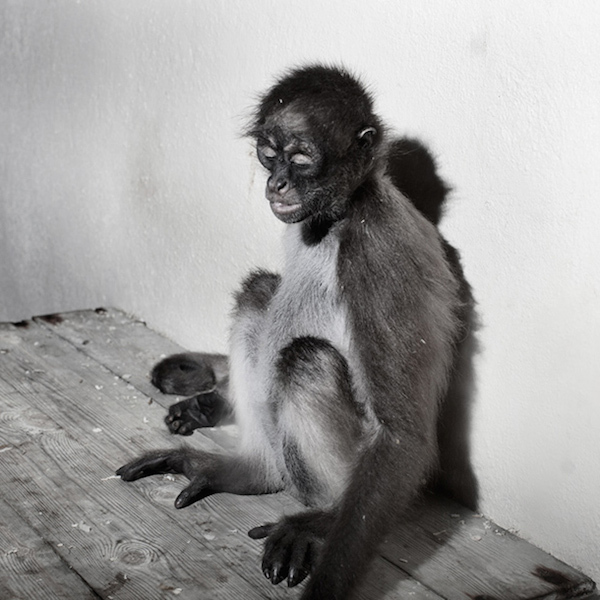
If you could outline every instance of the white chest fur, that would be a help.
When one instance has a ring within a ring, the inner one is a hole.
[[[348,347],[346,320],[346,312],[340,301],[336,274],[339,243],[337,235],[332,230],[319,244],[308,246],[301,240],[300,225],[292,225],[287,228],[284,240],[285,254],[285,264],[281,283],[265,318],[265,328],[261,338],[261,349],[266,360],[271,361],[275,358],[271,352],[278,352],[296,337],[311,336],[326,339],[345,355]]]
[[[297,337],[310,336],[325,339],[337,348],[343,355],[347,356],[350,342],[347,332],[347,312],[340,300],[336,275],[339,241],[334,229],[318,244],[309,247],[301,240],[300,225],[289,225],[284,238],[285,263],[280,284],[266,311],[256,312],[252,311],[237,318],[232,331],[230,362],[231,371],[230,388],[240,429],[242,446],[249,452],[270,454],[270,449],[264,446],[265,423],[270,418],[267,405],[272,389],[276,363],[281,351]]]

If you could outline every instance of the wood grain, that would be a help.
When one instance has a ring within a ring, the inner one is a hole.
[[[0,499],[0,574],[0,597],[6,600],[15,598],[51,598],[61,600],[69,600],[77,597],[83,600],[92,600],[98,598],[83,581],[40,535],[29,526],[4,500]]]
[[[260,573],[261,545],[245,535],[249,528],[302,509],[299,503],[285,494],[258,497],[214,496],[180,512],[173,508],[174,499],[185,484],[183,477],[161,476],[126,484],[113,476],[115,468],[141,452],[160,447],[177,447],[183,440],[169,434],[163,424],[164,408],[177,399],[157,392],[149,382],[148,371],[162,356],[183,350],[122,312],[110,310],[86,311],[35,319],[20,327],[0,324],[0,517],[1,523],[0,598],[92,598],[137,599],[188,598],[200,599],[269,598],[274,600],[298,597],[300,591],[271,586]],[[589,597],[594,588],[589,578],[496,526],[493,522],[438,498],[426,498],[386,541],[357,597],[363,600],[388,600],[404,598],[419,600],[562,600]],[[197,432],[184,442],[196,447],[217,452],[235,443],[234,427]],[[13,549],[22,552],[28,559],[18,562]]]
[[[183,485],[183,478],[160,477],[129,484],[110,478],[117,466],[145,449],[178,445],[180,440],[168,434],[162,423],[163,409],[138,390],[46,327],[34,323],[19,332],[19,341],[4,354],[0,367],[1,437],[6,449],[2,485],[10,480],[14,485],[3,494],[50,543],[70,550],[65,558],[99,595],[120,598],[160,598],[166,593],[163,588],[173,588],[180,597],[221,598],[290,598],[298,593],[269,585],[260,572],[260,544],[247,538],[245,532],[255,525],[276,519],[283,513],[299,510],[299,505],[286,495],[242,498],[221,494],[183,511],[175,511],[172,502]],[[374,578],[365,584],[362,598],[393,598],[404,589],[417,599],[435,600],[439,597],[380,558]],[[195,434],[189,443],[204,449],[219,449],[213,441]]]

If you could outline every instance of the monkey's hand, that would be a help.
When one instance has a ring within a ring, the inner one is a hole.
[[[277,523],[270,523],[254,528],[247,533],[253,539],[266,538],[263,555],[262,566],[263,575],[275,585],[287,578],[287,586],[292,587],[303,581],[309,574],[317,560],[320,547],[330,526],[331,514],[317,511],[284,517]]]
[[[195,429],[206,427],[212,427],[218,424],[229,411],[228,406],[220,394],[216,392],[208,392],[181,401],[170,406],[168,415],[165,418],[165,422],[171,433],[187,436],[192,434]]]
[[[177,474],[182,473],[190,479],[189,485],[181,491],[175,501],[175,507],[179,509],[187,506],[216,492],[211,488],[208,478],[202,471],[196,468],[191,473],[188,467],[190,463],[186,458],[186,449],[177,450],[163,450],[147,453],[119,468],[116,473],[122,480],[130,482],[153,475],[171,473]]]

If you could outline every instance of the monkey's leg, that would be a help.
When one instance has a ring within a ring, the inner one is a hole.
[[[181,448],[176,450],[160,450],[147,453],[119,468],[116,472],[124,481],[132,481],[152,475],[168,473],[183,474],[190,480],[189,485],[180,493],[175,501],[175,508],[183,508],[199,500],[215,493],[224,492],[243,495],[263,494],[278,491],[282,488],[282,481],[269,480],[264,469],[259,461],[237,456],[230,456],[198,451],[187,448]]]
[[[362,444],[363,416],[353,397],[347,361],[328,341],[307,337],[296,339],[282,351],[278,361],[273,410],[278,429],[282,432],[282,454],[289,480],[304,503],[315,506],[332,506],[344,492],[354,459]],[[286,579],[289,586],[296,585],[305,578],[316,561],[319,549],[332,524],[335,512],[330,508],[326,510],[315,510],[283,518],[279,523],[256,528],[248,534],[255,539],[266,537],[262,567],[265,575],[274,585]]]

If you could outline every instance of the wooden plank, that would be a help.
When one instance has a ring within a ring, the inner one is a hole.
[[[140,495],[140,490],[111,478],[112,465],[107,467],[103,449],[106,445],[99,436],[89,438],[86,443],[77,442],[65,429],[44,413],[24,404],[22,394],[6,394],[3,389],[0,393],[3,422],[11,425],[0,430],[0,440],[4,447],[1,477],[2,496],[33,527],[42,534],[64,561],[73,567],[99,595],[117,598],[163,598],[166,590],[181,590],[180,598],[208,597],[229,600],[240,597],[259,598],[264,597],[234,571],[225,556],[211,553],[211,544],[201,535],[188,535],[188,527],[197,525],[198,513],[188,516],[188,524],[178,522],[174,510],[165,511],[160,502],[174,491],[154,488],[151,492],[158,494],[159,502],[146,502]],[[88,430],[87,423],[82,423],[84,430]]]
[[[38,534],[4,501],[0,499],[0,577],[0,598],[7,600],[25,598],[49,598],[63,600],[77,598],[83,600],[93,600],[99,598],[85,583]]]
[[[109,478],[114,468],[131,456],[153,447],[175,444],[162,424],[163,408],[149,403],[146,396],[51,331],[32,324],[24,329],[5,328],[0,338],[5,353],[0,364],[0,399],[2,409],[17,417],[8,431],[0,430],[1,441],[8,446],[5,475],[14,485],[2,485],[3,496],[52,543],[72,546],[78,550],[64,557],[103,595],[110,588],[112,597],[154,598],[162,585],[182,587],[181,597],[235,598],[240,597],[289,598],[286,588],[270,586],[260,572],[260,545],[246,537],[245,531],[258,523],[273,520],[283,512],[297,511],[297,503],[285,495],[255,498],[242,498],[221,494],[183,511],[175,511],[171,504],[183,484],[181,478],[154,478],[127,485]],[[421,600],[440,600],[436,595],[380,559],[361,596],[365,598],[393,598],[405,592]],[[196,433],[190,443],[212,449],[215,443]],[[95,532],[107,533],[109,539],[98,540]],[[70,538],[64,541],[64,529],[69,530]],[[53,517],[40,520],[39,513]]]
[[[151,439],[161,433],[141,420],[125,432],[114,427],[115,403],[103,400],[114,397],[117,407],[132,407],[135,402],[162,414],[160,406],[147,406],[147,398],[134,400],[122,382],[112,385],[113,374],[90,371],[90,365],[69,357],[67,343],[55,344],[46,331],[42,337],[33,327],[19,335],[31,338],[4,357],[0,378],[5,379],[6,368],[13,373],[12,383],[18,393],[6,393],[5,385],[0,392],[0,403],[12,427],[1,429],[2,443],[11,449],[3,453],[2,496],[52,543],[64,545],[55,549],[97,590],[104,592],[123,582],[123,587],[110,593],[116,598],[162,598],[165,586],[183,590],[180,597],[238,598],[242,596],[253,598],[265,597],[255,585],[249,585],[245,572],[251,570],[256,584],[264,582],[254,560],[250,569],[245,547],[232,532],[225,530],[222,522],[211,534],[212,518],[206,510],[174,511],[171,504],[176,492],[175,482],[166,479],[167,490],[157,482],[139,486],[125,485],[117,479],[108,479],[127,455],[152,446]],[[225,550],[216,554],[209,537],[215,537]],[[280,592],[269,590],[268,598],[282,597]],[[148,503],[143,495],[154,495],[157,501]],[[90,380],[82,379],[82,369],[87,372]],[[68,547],[76,548],[74,552],[63,554]],[[102,531],[102,538],[89,534]],[[165,510],[165,497],[171,505]],[[72,371],[66,366],[76,362]]]
[[[384,556],[394,564],[410,573],[428,586],[451,599],[482,596],[509,598],[511,590],[519,589],[519,598],[559,598],[581,597],[593,589],[593,582],[575,570],[503,530],[491,522],[458,507],[431,500],[422,507],[420,515],[403,526],[384,548]],[[80,312],[63,315],[63,319],[45,321],[48,326],[56,328],[59,333],[73,343],[82,345],[88,353],[117,373],[121,372],[132,355],[141,359],[130,378],[137,388],[146,390],[160,398],[161,394],[153,390],[148,381],[147,371],[152,364],[161,357],[161,349],[166,348],[166,353],[181,351],[179,347],[119,312],[109,310],[101,313]],[[407,544],[411,550],[410,556],[405,559]],[[447,578],[447,572],[454,573],[450,582]],[[451,516],[461,514],[460,518]]]
[[[449,600],[463,600],[467,598],[483,600],[563,600],[588,597],[595,589],[594,582],[580,572],[498,526],[490,520],[450,501],[438,498],[426,498],[413,512],[410,518],[400,525],[382,547],[382,555],[391,560],[404,559],[404,570]]]
[[[114,373],[126,379],[130,384],[150,397],[157,395],[159,400],[165,398],[164,404],[173,402],[173,397],[165,397],[150,383],[149,373],[153,365],[167,355],[184,351],[182,347],[147,327],[144,322],[129,316],[122,312],[111,308],[103,309],[92,311],[77,311],[56,315],[48,315],[44,317],[36,317],[34,321],[67,340],[80,351],[98,362]]]
[[[593,582],[579,572],[497,526],[493,523],[458,506],[435,499],[428,499],[410,521],[400,527],[383,548],[383,556],[446,598],[531,598],[562,599],[585,596],[593,591]],[[149,367],[160,358],[162,348],[167,353],[182,351],[179,347],[117,311],[110,310],[97,314],[88,312],[70,313],[53,325],[62,336],[76,344],[88,340],[84,350],[118,374],[130,367],[132,383],[139,389],[148,391],[162,403],[161,394],[151,389],[147,374]],[[128,360],[132,355],[141,358],[137,368]],[[107,328],[111,336],[106,336]]]

